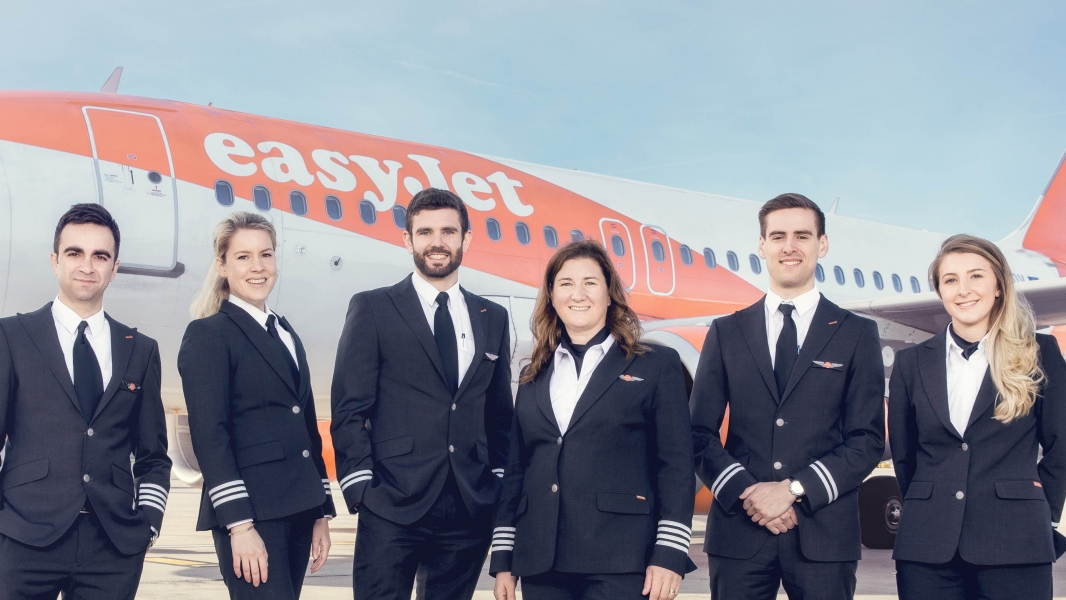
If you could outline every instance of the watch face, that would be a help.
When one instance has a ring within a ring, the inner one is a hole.
[[[803,494],[802,484],[797,481],[792,481],[789,486],[791,494],[798,496],[802,496]]]

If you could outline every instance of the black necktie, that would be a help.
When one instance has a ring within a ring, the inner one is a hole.
[[[85,321],[81,321],[78,327],[78,333],[73,346],[73,380],[75,389],[83,415],[87,422],[91,421],[103,392],[102,372],[96,355],[84,332],[89,324]]]
[[[777,340],[775,356],[774,371],[779,393],[779,397],[783,396],[790,376],[797,359],[798,351],[797,330],[792,314],[795,309],[794,305],[781,303],[778,309],[784,316],[782,329]]]
[[[285,358],[290,370],[294,386],[299,390],[300,382],[300,373],[297,365],[291,353],[280,336],[275,324],[276,318],[274,314],[269,314],[267,321],[267,330],[270,336],[280,348]]]
[[[953,327],[949,326],[950,334],[956,344],[960,349],[963,357],[967,361],[978,349],[980,344],[980,340],[976,342],[970,342],[961,337],[954,331]]]
[[[454,324],[448,306],[449,295],[445,292],[440,292],[436,298],[437,306],[434,317],[434,335],[444,370],[447,384],[453,395],[458,389],[458,352]]]

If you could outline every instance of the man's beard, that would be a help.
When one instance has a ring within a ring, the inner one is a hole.
[[[461,247],[453,254],[444,247],[430,247],[420,254],[414,254],[414,261],[417,269],[425,276],[429,278],[443,278],[447,277],[457,270],[461,264],[463,255]],[[429,254],[448,254],[451,258],[445,265],[438,268],[430,265],[426,257]]]

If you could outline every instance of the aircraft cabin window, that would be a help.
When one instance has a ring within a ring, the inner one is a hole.
[[[571,231],[571,241],[575,242],[579,242],[584,240],[584,236],[582,232],[576,228]]]
[[[664,262],[666,257],[665,256],[665,251],[663,246],[658,240],[653,240],[652,245],[652,251],[653,257],[656,262]]]
[[[739,261],[735,253],[731,251],[727,251],[727,259],[728,265],[730,269],[735,272],[739,270]]]
[[[301,191],[294,190],[289,193],[290,208],[293,213],[298,216],[303,216],[307,214],[308,208],[306,197]]]
[[[394,224],[401,229],[406,229],[406,209],[403,205],[397,204],[391,208]]]
[[[364,200],[359,202],[359,211],[361,219],[366,225],[375,225],[377,216],[376,215],[377,212],[373,204],[370,201]]]
[[[820,283],[825,282],[825,277],[824,270],[821,264],[816,264],[816,268],[815,272],[816,280]]]
[[[499,241],[502,237],[502,231],[499,223],[496,219],[489,217],[486,221],[486,227],[489,238],[493,241]]]
[[[714,252],[709,248],[704,248],[703,253],[705,263],[707,267],[712,269],[717,266],[716,258]]]
[[[893,274],[892,279],[893,287],[897,293],[902,293],[903,289],[902,282],[900,278],[897,274]]]
[[[916,277],[911,276],[910,279],[911,288],[913,293],[920,293],[920,286],[919,282]]]
[[[523,245],[528,245],[531,240],[530,232],[528,226],[524,222],[518,221],[515,226],[517,240]]]
[[[271,207],[271,197],[270,192],[265,186],[258,185],[253,188],[253,200],[255,207],[261,211],[268,211]]]
[[[685,263],[685,265],[692,265],[692,250],[687,246],[681,243],[681,262]]]
[[[836,281],[839,285],[845,285],[845,276],[842,268],[838,266],[834,266],[834,274]]]
[[[616,234],[611,236],[611,244],[612,250],[616,256],[621,257],[625,257],[625,245],[622,239],[619,235]]]
[[[543,232],[546,245],[550,248],[556,248],[558,245],[558,236],[556,230],[551,226],[545,226]]]
[[[162,180],[162,176],[158,172],[154,171],[149,171],[147,178],[151,183],[156,185],[160,184]]]
[[[853,270],[853,276],[856,284],[858,288],[863,288],[865,284],[865,279],[863,274],[861,270],[857,268]]]
[[[333,195],[327,195],[324,199],[327,216],[334,221],[340,221],[343,216],[343,208],[340,199]]]
[[[752,271],[756,274],[760,274],[762,269],[760,260],[758,256],[754,254],[749,254],[749,263]]]
[[[234,195],[232,185],[228,182],[224,180],[217,180],[214,185],[216,201],[222,206],[232,206],[234,203]]]
[[[884,286],[883,279],[881,275],[878,271],[873,271],[873,278],[876,289],[883,290]]]

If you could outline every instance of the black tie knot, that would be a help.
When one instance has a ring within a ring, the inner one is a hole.
[[[790,317],[795,309],[795,306],[792,304],[783,303],[779,305],[778,310],[783,313],[786,318]]]
[[[78,333],[80,337],[84,337],[85,331],[89,326],[88,322],[83,320],[79,323],[78,328]]]
[[[436,298],[436,303],[440,306],[448,307],[449,295],[447,292],[440,292]]]

